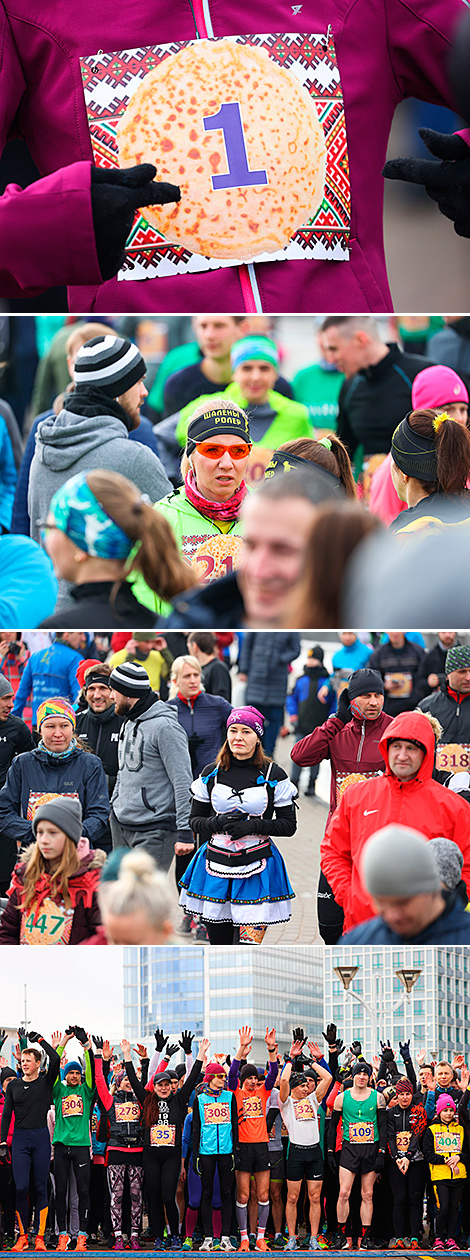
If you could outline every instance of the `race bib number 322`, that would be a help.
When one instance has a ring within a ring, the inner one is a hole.
[[[132,279],[200,272],[251,261],[315,258],[335,261],[349,259],[350,193],[344,104],[333,36],[330,29],[322,34],[279,33],[239,35],[100,53],[80,59],[83,87],[95,164],[102,167],[126,167],[150,161],[157,167],[157,178],[180,186],[181,202],[146,209],[137,216],[127,243],[126,261],[119,278]]]

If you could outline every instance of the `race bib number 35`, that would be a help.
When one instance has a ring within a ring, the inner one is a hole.
[[[374,1132],[374,1126],[373,1122],[359,1122],[350,1122],[349,1127],[349,1141],[352,1143],[372,1143],[375,1141]]]
[[[173,1147],[175,1144],[175,1126],[158,1124],[150,1127],[150,1142],[151,1146],[166,1147]]]
[[[228,1102],[216,1103],[204,1103],[204,1121],[206,1125],[229,1123],[230,1119],[230,1108]]]
[[[70,1094],[62,1097],[62,1115],[64,1119],[83,1115],[83,1100],[80,1094]]]
[[[318,258],[338,261],[349,258],[350,194],[344,104],[331,28],[322,34],[281,33],[238,35],[103,53],[81,59],[82,80],[95,165],[109,168],[151,161],[157,166],[158,178],[181,186],[181,201],[138,214],[127,243],[127,259],[119,278],[134,279],[203,271],[253,260]]]

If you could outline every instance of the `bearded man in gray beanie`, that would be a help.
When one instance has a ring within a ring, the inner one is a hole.
[[[154,503],[173,489],[158,457],[147,447],[138,442],[129,442],[127,435],[140,424],[140,409],[148,393],[143,382],[146,371],[146,364],[137,347],[128,340],[111,334],[90,339],[79,351],[74,368],[74,391],[65,396],[63,409],[57,417],[49,416],[39,424],[36,436],[36,447],[30,470],[28,501],[32,537],[40,542],[39,522],[45,522],[52,497],[62,484],[77,473],[99,468],[125,475]]]
[[[343,935],[342,942],[350,944],[447,944],[470,944],[470,915],[465,908],[458,884],[462,865],[462,856],[456,844],[440,837],[428,841],[425,835],[409,827],[392,824],[375,832],[366,843],[362,857],[362,877],[378,915]],[[444,880],[441,867],[445,868],[449,883]]]
[[[440,688],[420,701],[419,707],[423,712],[431,714],[438,719],[442,727],[441,743],[470,743],[470,646],[458,645],[454,646],[447,651],[445,662],[445,679]]]
[[[118,751],[119,770],[111,803],[110,825],[113,847],[142,848],[151,853],[159,869],[168,873],[173,857],[194,852],[194,837],[189,825],[192,775],[187,736],[179,722],[175,709],[159,699],[158,693],[151,689],[146,669],[134,662],[122,662],[111,672],[110,681],[116,714],[124,718],[119,738]]]

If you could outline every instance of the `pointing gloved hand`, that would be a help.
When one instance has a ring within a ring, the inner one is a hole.
[[[470,149],[461,136],[454,134],[443,134],[428,128],[420,128],[419,133],[429,152],[440,161],[417,158],[396,158],[387,162],[382,172],[386,178],[423,185],[429,197],[435,201],[443,215],[453,221],[456,234],[463,237],[470,237]]]
[[[347,688],[344,688],[340,694],[338,702],[336,716],[345,724],[351,721],[353,715],[351,711],[349,697],[349,693]]]
[[[98,259],[103,279],[107,280],[116,275],[125,258],[125,243],[131,229],[136,210],[152,205],[162,205],[181,200],[181,189],[173,184],[155,182],[156,169],[153,165],[146,163],[125,169],[115,168],[109,170],[93,166],[91,174],[91,198],[93,221]]]

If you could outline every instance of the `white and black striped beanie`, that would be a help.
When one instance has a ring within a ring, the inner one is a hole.
[[[97,388],[110,398],[115,399],[144,377],[147,369],[146,364],[136,345],[124,338],[110,334],[93,338],[83,345],[79,351],[74,366],[74,380],[76,389],[82,386]]]
[[[138,698],[150,692],[151,688],[149,677],[146,671],[141,665],[131,662],[125,662],[115,667],[111,673],[109,680],[111,688],[119,693],[132,698]]]

